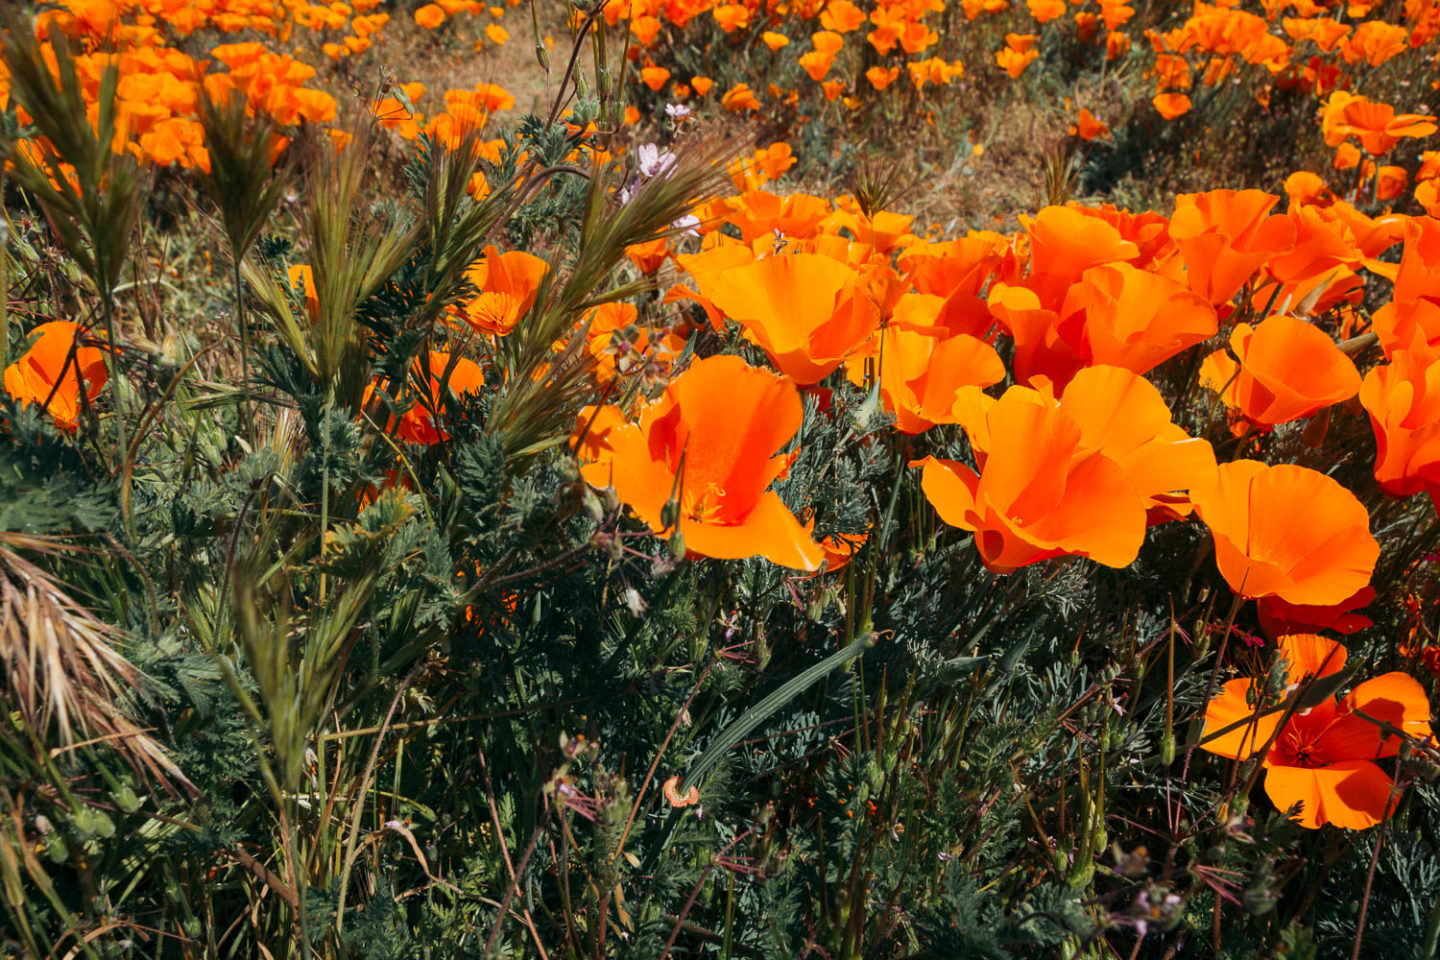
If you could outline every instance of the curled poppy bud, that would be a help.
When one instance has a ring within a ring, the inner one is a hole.
[[[672,807],[679,808],[695,805],[699,799],[699,793],[698,786],[692,785],[684,795],[679,792],[680,780],[679,776],[673,776],[664,782],[663,787],[664,795]]]

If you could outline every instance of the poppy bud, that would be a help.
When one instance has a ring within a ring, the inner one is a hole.
[[[678,530],[668,539],[669,553],[671,558],[677,561],[683,559],[686,554],[686,549],[683,535]]]
[[[1160,751],[1162,764],[1168,766],[1173,763],[1175,752],[1175,740],[1172,734],[1167,733],[1161,738]]]
[[[813,621],[818,621],[823,615],[826,604],[826,596],[822,594],[815,598],[807,605],[806,614],[807,619]]]
[[[548,50],[543,42],[538,40],[535,44],[535,52],[537,60],[542,70],[549,71],[549,59]]]
[[[599,497],[595,495],[594,491],[587,487],[582,499],[583,506],[586,512],[594,522],[598,523],[602,521],[605,515],[604,507]]]
[[[1068,855],[1064,850],[1056,849],[1051,853],[1052,863],[1057,872],[1064,872],[1068,866]]]
[[[661,523],[663,529],[669,529],[677,527],[679,516],[679,504],[673,499],[666,502],[662,508],[661,513]]]
[[[599,95],[602,99],[607,97],[611,87],[611,73],[610,68],[606,65],[601,65],[597,73],[597,87]]]
[[[1264,915],[1273,909],[1278,899],[1278,894],[1272,890],[1262,887],[1257,887],[1245,891],[1242,897],[1242,901],[1247,911],[1256,916]]]

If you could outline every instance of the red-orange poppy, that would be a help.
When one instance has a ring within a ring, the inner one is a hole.
[[[521,251],[512,251],[501,255],[494,246],[487,246],[481,257],[467,269],[467,277],[479,291],[478,295],[458,305],[460,316],[479,332],[503,336],[509,333],[534,304],[548,265],[543,259]]]
[[[661,398],[645,407],[637,424],[628,422],[617,412],[580,414],[576,435],[588,427],[579,453],[592,459],[581,468],[585,479],[594,486],[613,486],[619,499],[656,532],[676,529],[691,554],[730,560],[760,555],[780,565],[814,571],[826,555],[770,486],[787,470],[791,457],[776,455],[798,432],[804,414],[797,387],[790,379],[747,365],[741,357],[722,355],[698,360],[669,384]],[[673,526],[665,507],[674,502]]]
[[[1110,130],[1108,125],[1094,116],[1088,108],[1081,108],[1077,116],[1076,122],[1070,125],[1069,132],[1072,136],[1076,136],[1085,141],[1089,141],[1099,138],[1109,138]]]
[[[1219,465],[1215,482],[1192,484],[1190,499],[1213,535],[1217,565],[1233,592],[1249,598],[1276,596],[1293,604],[1326,605],[1342,601],[1368,585],[1380,549],[1370,532],[1368,512],[1356,497],[1334,479],[1317,471],[1290,464],[1271,466],[1250,459]]]
[[[51,415],[59,426],[70,430],[76,426],[81,407],[80,390],[83,381],[87,400],[94,400],[107,381],[107,373],[100,348],[75,345],[80,329],[76,323],[65,321],[52,321],[37,326],[31,333],[35,338],[28,350],[4,370],[3,383],[6,392],[22,404],[38,403]]]
[[[723,243],[697,254],[676,254],[674,258],[678,266],[695,278],[710,273],[716,273],[752,262],[755,258],[749,246],[737,243]],[[690,287],[682,284],[676,284],[667,291],[663,299],[664,304],[690,299],[700,304],[712,326],[718,333],[724,330],[724,315],[714,304]]]
[[[392,416],[386,425],[399,439],[418,444],[430,445],[449,438],[449,434],[437,426],[433,413],[445,413],[445,392],[458,396],[477,393],[485,386],[484,372],[474,361],[442,352],[430,351],[426,362],[417,357],[412,366],[410,389],[421,395],[401,416],[397,422]],[[368,407],[377,390],[386,386],[378,379],[367,386],[363,400]],[[404,399],[403,393],[397,399]]]
[[[1373,626],[1373,621],[1358,611],[1369,605],[1374,599],[1376,592],[1373,587],[1367,586],[1339,603],[1319,606],[1292,604],[1273,596],[1257,600],[1257,611],[1261,627],[1269,637],[1278,638],[1288,634],[1311,633],[1321,630],[1331,630],[1346,635]]]
[[[1229,339],[1233,357],[1224,350],[1213,352],[1200,367],[1201,382],[1219,393],[1226,404],[1254,425],[1266,428],[1313,415],[1323,408],[1350,399],[1360,390],[1361,378],[1352,361],[1336,345],[1330,336],[1306,321],[1286,315],[1274,315],[1254,327],[1244,323],[1237,324]]]
[[[1341,699],[1328,698],[1307,709],[1291,712],[1282,729],[1283,710],[1256,717],[1257,705],[1263,703],[1267,677],[1231,679],[1205,708],[1205,735],[1236,728],[1202,745],[1204,750],[1237,760],[1248,759],[1269,745],[1262,759],[1266,794],[1281,811],[1299,807],[1296,820],[1311,830],[1327,824],[1347,829],[1364,829],[1383,821],[1394,807],[1393,777],[1374,761],[1397,756],[1403,738],[1382,728],[1381,723],[1421,740],[1430,735],[1430,707],[1423,686],[1405,673],[1391,672],[1362,683]],[[1303,634],[1279,638],[1278,651],[1285,662],[1286,692],[1299,690],[1306,681],[1335,675],[1346,665],[1345,647],[1328,638]]]
[[[1005,368],[997,352],[987,343],[970,335],[949,335],[944,328],[933,324],[945,302],[939,297],[909,293],[896,305],[893,321],[877,334],[870,351],[847,362],[850,381],[863,385],[867,366],[878,374],[880,395],[886,410],[896,415],[896,429],[909,434],[921,433],[938,423],[954,423],[953,408],[957,392],[964,386],[989,386],[1005,378]]]
[[[965,237],[933,244],[911,244],[898,258],[898,265],[909,277],[916,291],[946,298],[935,322],[952,333],[986,338],[995,322],[981,293],[993,277],[1011,277],[1018,262],[1008,237],[989,231],[970,231]]]
[[[1205,299],[1166,275],[1141,270],[1123,262],[1089,268],[1067,293],[1056,333],[1087,363],[1115,365],[1143,374],[1184,350],[1213,336],[1218,328],[1216,311]]]
[[[1258,190],[1214,190],[1206,193],[1179,195],[1169,231],[1184,258],[1189,286],[1213,304],[1227,302],[1269,260],[1290,250],[1295,241],[1295,226],[1287,217],[1267,215],[1279,198]]]
[[[1409,218],[1404,226],[1404,249],[1400,263],[1394,274],[1394,287],[1391,302],[1377,310],[1373,318],[1374,328],[1387,355],[1406,350],[1429,356],[1440,352],[1440,220],[1426,217]]]
[[[1440,359],[1400,349],[1392,355],[1390,363],[1377,366],[1367,373],[1359,392],[1360,401],[1368,413],[1378,443],[1374,477],[1383,488],[1396,496],[1410,496],[1425,489],[1440,507]]]
[[[1138,554],[1146,528],[1146,506],[1122,467],[1102,452],[1084,447],[1082,427],[1070,416],[1034,390],[1014,386],[996,401],[972,387],[962,391],[957,401],[957,416],[969,438],[980,472],[961,463],[927,456],[911,466],[923,466],[922,489],[942,521],[973,533],[982,560],[989,569],[1005,574],[1025,565],[1061,555],[1084,556],[1111,567],[1128,566]]]
[[[1389,152],[1401,139],[1425,137],[1436,132],[1437,126],[1433,118],[1414,114],[1396,114],[1392,106],[1372,101],[1363,96],[1346,99],[1338,111],[1327,111],[1325,117],[1328,126],[1326,131],[1329,138],[1343,138],[1353,136],[1359,139],[1366,152],[1377,157]]]
[[[876,329],[881,315],[861,288],[857,271],[832,258],[819,254],[781,254],[723,271],[703,274],[695,278],[701,294],[724,314],[741,325],[748,336],[764,350],[780,370],[802,385],[814,384],[838,368]]]
[[[654,240],[627,246],[625,250],[626,255],[642,274],[650,276],[656,273],[670,255],[668,238],[662,237]]]
[[[1159,390],[1143,376],[1122,367],[1099,365],[1080,370],[1064,390],[1058,407],[1081,428],[1080,451],[1099,451],[1120,466],[1145,504],[1151,523],[1189,515],[1190,503],[1185,493],[1193,484],[1215,480],[1216,462],[1211,444],[1203,439],[1193,438],[1172,421],[1171,412]]]

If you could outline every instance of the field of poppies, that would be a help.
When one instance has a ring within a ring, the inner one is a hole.
[[[1440,646],[1440,0],[1025,0],[53,0],[0,5],[0,196],[0,957],[1041,958],[1440,958],[1440,746],[1432,730]]]

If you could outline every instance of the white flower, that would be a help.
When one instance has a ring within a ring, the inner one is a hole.
[[[643,180],[650,180],[664,175],[672,168],[676,161],[674,154],[668,151],[662,151],[656,144],[645,144],[638,147],[637,152],[637,161],[639,174]]]
[[[679,121],[689,118],[693,112],[690,107],[682,104],[670,103],[665,106],[665,112],[667,116],[673,120]]]
[[[699,236],[701,221],[696,215],[688,214],[671,223],[671,228],[680,231],[684,234],[690,236]]]

